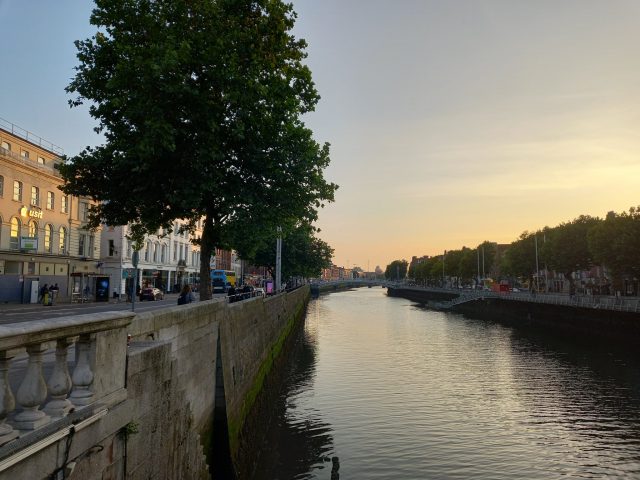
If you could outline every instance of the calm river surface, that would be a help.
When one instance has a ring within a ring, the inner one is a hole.
[[[340,457],[339,479],[428,479],[451,478],[495,479],[578,478],[640,478],[640,353],[622,351],[614,346],[593,346],[581,341],[544,336],[454,314],[426,310],[405,299],[387,297],[382,287],[329,294],[310,302],[306,322],[290,364],[287,377],[257,478],[262,479],[331,479],[331,457]]]

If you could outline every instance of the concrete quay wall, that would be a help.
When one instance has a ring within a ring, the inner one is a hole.
[[[628,344],[640,344],[640,314],[632,312],[579,307],[581,306],[551,304],[525,300],[503,299],[499,298],[486,298],[459,304],[452,307],[451,311],[462,313],[469,317],[498,322],[515,326],[589,336],[606,339],[621,341]],[[442,291],[432,291],[410,288],[388,288],[388,296],[394,296],[425,304],[453,300],[458,294]]]
[[[121,321],[115,330],[98,333],[92,347],[93,389],[97,392],[95,402],[32,432],[21,432],[21,437],[0,447],[0,479],[78,478],[83,480],[136,479],[187,479],[232,478],[226,474],[220,474],[221,458],[230,457],[231,472],[239,478],[248,478],[244,471],[248,440],[261,433],[251,431],[260,425],[253,412],[256,403],[292,328],[303,314],[309,297],[309,287],[303,287],[291,292],[267,298],[255,298],[231,304],[222,299],[169,308],[137,315],[121,314],[127,321]],[[213,424],[222,411],[226,422]],[[28,332],[27,322],[21,325]],[[127,348],[127,334],[131,340]]]

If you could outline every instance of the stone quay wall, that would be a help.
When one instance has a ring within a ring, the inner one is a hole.
[[[626,344],[640,344],[640,313],[607,309],[587,308],[577,305],[543,303],[523,298],[501,298],[490,293],[488,297],[455,305],[450,310],[465,314],[469,317],[534,329],[559,332],[570,335],[577,334],[589,337],[620,341]],[[388,295],[403,298],[428,305],[435,301],[436,309],[438,302],[445,302],[457,298],[459,294],[450,292],[407,287],[409,288],[388,288]]]
[[[224,298],[134,315],[119,312],[54,319],[44,322],[28,322],[0,329],[0,479],[80,478],[84,480],[135,479],[189,479],[230,478],[216,473],[220,451],[229,452],[234,464],[242,462],[241,435],[248,435],[245,424],[286,338],[298,318],[302,316],[309,294],[308,286],[267,298],[257,297],[228,305]],[[30,423],[18,422],[16,418],[50,403],[53,394],[70,401],[67,410]],[[55,387],[53,379],[68,378],[68,386]],[[226,422],[213,424],[218,412],[224,413]],[[38,399],[26,392],[38,389]],[[220,444],[219,438],[226,438],[227,445]]]

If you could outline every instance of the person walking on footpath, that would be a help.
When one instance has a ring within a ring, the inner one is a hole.
[[[54,297],[55,293],[55,289],[54,285],[51,285],[49,288],[48,292],[49,296],[47,305],[49,306],[53,306]]]
[[[42,289],[42,302],[43,306],[49,306],[50,292],[48,285],[49,284],[45,284]]]
[[[195,297],[191,289],[190,285],[186,284],[185,284],[178,298],[177,303],[178,305],[182,305],[186,304],[191,303],[195,301]]]

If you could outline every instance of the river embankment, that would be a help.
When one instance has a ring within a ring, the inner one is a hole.
[[[568,335],[576,334],[640,345],[640,313],[636,312],[602,308],[586,307],[577,305],[545,303],[533,297],[528,301],[524,298],[518,299],[495,296],[487,296],[452,305],[446,309],[457,312],[472,318],[481,319],[519,327],[534,329],[549,329]],[[452,292],[423,290],[414,288],[388,287],[388,296],[404,298],[422,304],[428,308],[441,309],[442,303],[454,301],[461,295]]]

